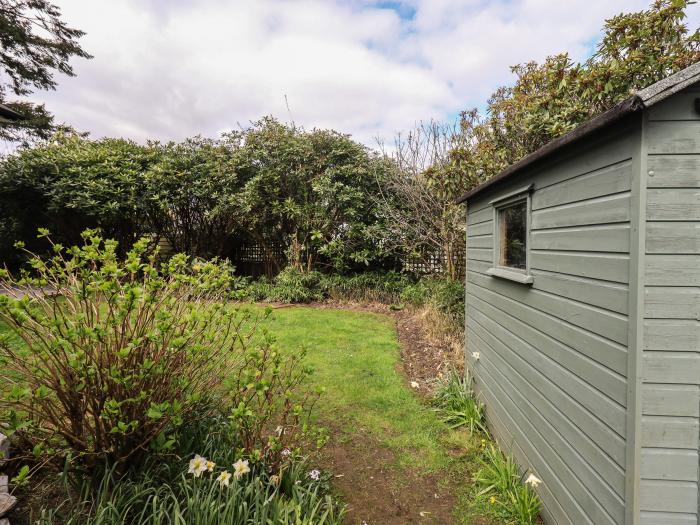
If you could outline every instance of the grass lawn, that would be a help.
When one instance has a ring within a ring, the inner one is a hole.
[[[266,325],[281,347],[286,349],[307,348],[307,362],[316,369],[311,381],[327,389],[316,407],[315,418],[330,431],[329,443],[318,459],[322,466],[339,476],[332,483],[350,507],[349,523],[361,525],[419,523],[494,524],[482,516],[482,510],[471,505],[469,481],[476,467],[475,462],[481,441],[464,431],[449,431],[424,400],[410,386],[401,369],[400,351],[394,320],[388,316],[366,312],[310,307],[288,307],[274,310]],[[0,322],[0,336],[7,330]]]
[[[363,469],[366,458],[382,461],[384,487],[376,476],[375,490],[398,494],[399,506],[416,506],[416,515],[437,497],[431,492],[426,499],[405,491],[437,491],[455,510],[455,523],[490,523],[480,519],[478,509],[469,508],[469,481],[475,467],[474,461],[480,442],[465,431],[449,431],[431,408],[410,387],[400,368],[400,349],[393,319],[383,315],[356,311],[301,307],[275,309],[268,325],[282,348],[306,347],[308,360],[315,368],[314,381],[328,390],[317,406],[317,418],[331,430],[330,450],[335,450],[347,443],[356,455],[357,469]],[[356,472],[343,496],[353,506],[362,504],[362,475]],[[415,522],[444,523],[444,516],[430,520],[431,510],[426,510],[424,518]],[[396,523],[414,523],[403,516]],[[378,523],[376,511],[373,520],[367,520],[367,524]],[[369,505],[374,504],[370,494],[365,494]],[[367,442],[366,450],[356,444]],[[383,448],[380,454],[370,448]],[[374,477],[368,469],[366,477]]]

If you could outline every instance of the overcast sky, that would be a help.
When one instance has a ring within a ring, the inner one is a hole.
[[[87,32],[81,43],[94,59],[73,61],[77,78],[60,77],[56,93],[37,92],[32,99],[45,102],[58,118],[95,137],[120,136],[140,141],[178,139],[197,134],[213,136],[268,114],[306,126],[335,128],[371,145],[377,136],[389,141],[397,131],[405,130],[421,119],[452,119],[463,109],[482,106],[495,87],[513,81],[507,66],[567,50],[574,59],[585,59],[594,50],[604,19],[616,14],[645,8],[651,0],[406,0],[402,1],[336,0],[56,0],[67,22]],[[697,26],[699,6],[692,6],[691,22]]]

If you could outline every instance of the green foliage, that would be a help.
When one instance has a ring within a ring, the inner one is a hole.
[[[294,442],[316,394],[301,390],[310,370],[302,364],[303,353],[283,353],[264,332],[255,337],[259,316],[225,301],[233,279],[231,267],[218,261],[192,262],[181,254],[161,263],[157,254],[149,252],[146,238],[137,242],[122,261],[117,257],[117,242],[104,239],[93,231],[85,231],[83,245],[66,249],[52,242],[53,258],[30,258],[32,273],[16,279],[4,271],[0,275],[0,288],[9,295],[0,295],[0,317],[14,336],[0,339],[0,421],[38,456],[69,457],[86,467],[106,461],[111,464],[140,464],[150,451],[167,452],[178,442],[180,425],[202,415],[202,400],[221,399],[240,444],[240,454],[255,459],[279,460],[281,450]],[[28,287],[32,292],[17,300],[11,296],[16,287]]]
[[[196,137],[177,143],[169,143],[165,145],[152,145],[153,153],[159,160],[144,174],[143,187],[144,195],[137,196],[148,203],[150,231],[168,240],[174,251],[202,257],[225,256],[227,240],[236,229],[240,220],[240,212],[237,208],[239,184],[234,159],[236,145],[227,140],[213,140]]]
[[[191,422],[183,427],[178,448],[166,457],[151,457],[142,468],[132,469],[124,476],[118,476],[114,469],[99,472],[95,481],[82,477],[70,478],[65,490],[69,496],[61,505],[42,511],[38,524],[95,525],[122,523],[158,524],[165,523],[187,523],[207,525],[266,523],[297,525],[332,525],[342,523],[344,509],[329,496],[326,478],[315,480],[309,475],[312,468],[304,458],[294,453],[273,464],[264,459],[249,463],[251,470],[235,478],[233,464],[241,459],[235,424],[222,415],[214,415]],[[199,454],[214,464],[197,476],[187,470],[189,461]],[[223,484],[218,478],[223,475],[228,480]]]
[[[415,305],[432,305],[440,312],[448,317],[455,326],[463,327],[465,311],[464,284],[460,281],[453,281],[448,279],[433,277],[425,277],[414,284],[406,287],[401,294],[401,300],[407,303]]]
[[[471,379],[468,373],[464,376],[453,369],[439,386],[433,397],[433,403],[442,421],[450,428],[454,429],[464,427],[468,428],[471,433],[480,432],[487,433],[484,416],[484,405],[477,400],[471,386]]]
[[[78,39],[84,35],[82,31],[69,27],[60,17],[60,9],[47,0],[0,0],[0,68],[3,72],[3,79],[0,83],[0,103],[5,104],[9,94],[24,96],[30,94],[33,88],[44,89],[55,89],[54,73],[59,72],[70,76],[74,75],[70,61],[72,57],[91,58],[78,44]],[[0,125],[0,139],[12,141],[25,140],[36,137],[45,138],[53,127],[52,118],[43,105],[34,105],[27,102],[15,102],[7,105],[27,117],[27,120],[10,125]]]
[[[89,227],[102,229],[105,235],[119,241],[121,246],[129,247],[140,237],[153,231],[148,225],[157,214],[157,209],[149,208],[149,201],[143,196],[144,174],[158,159],[158,151],[121,139],[105,139],[90,141],[73,134],[59,134],[51,141],[32,148],[23,148],[16,153],[5,158],[0,166],[0,215],[7,218],[0,225],[0,249],[5,263],[16,265],[23,253],[13,249],[14,242],[20,240],[25,242],[27,248],[35,252],[44,251],[47,245],[35,235],[37,228],[50,226],[57,232],[56,241],[68,245],[79,243],[82,230]]]
[[[541,506],[541,502],[533,488],[534,483],[530,482],[523,483],[517,465],[511,456],[505,454],[493,444],[484,444],[484,449],[481,460],[481,466],[474,478],[479,489],[477,498],[487,501],[492,508],[495,515],[508,521],[523,525],[534,525],[537,521]]]
[[[377,178],[382,177],[385,164],[366,148],[343,134],[330,130],[306,130],[287,125],[269,117],[257,122],[240,137],[242,145],[236,161],[242,187],[238,196],[242,213],[246,218],[244,228],[248,237],[263,246],[263,250],[271,253],[276,245],[286,247],[288,264],[300,270],[310,271],[322,266],[343,270],[365,266],[386,256],[372,231],[378,220],[373,200],[368,197],[375,191]],[[284,261],[277,261],[278,269]]]
[[[700,60],[700,30],[689,32],[684,22],[687,8],[695,2],[688,0],[655,0],[648,10],[616,16],[605,22],[602,39],[594,55],[584,63],[574,63],[566,53],[548,57],[544,63],[528,62],[510,68],[517,78],[514,86],[498,88],[489,101],[485,118],[481,117],[476,110],[464,112],[462,116],[463,143],[452,150],[450,166],[464,174],[465,190],[493,176],[509,165],[594,116],[601,113],[640,90]]]
[[[474,476],[475,486],[470,507],[481,507],[489,513],[510,523],[521,525],[534,525],[537,521],[541,505],[540,499],[533,489],[541,480],[529,478],[524,484],[520,475],[518,465],[512,457],[503,453],[490,439],[485,420],[484,405],[478,401],[471,385],[471,380],[468,371],[464,376],[453,370],[440,384],[434,394],[432,402],[441,420],[451,429],[466,428],[472,435],[483,436],[481,440],[481,451],[478,458],[479,468]]]

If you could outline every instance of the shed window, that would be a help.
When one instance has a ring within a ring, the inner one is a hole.
[[[498,209],[498,225],[499,229],[498,250],[498,266],[525,270],[527,266],[526,256],[527,252],[527,204],[526,200],[522,200],[513,204]]]

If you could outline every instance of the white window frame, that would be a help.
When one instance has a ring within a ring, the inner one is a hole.
[[[533,188],[533,183],[501,196],[489,202],[493,209],[493,222],[494,226],[493,241],[493,265],[485,272],[491,276],[509,280],[523,284],[531,284],[535,281],[530,271],[531,253],[531,195]],[[522,269],[504,266],[500,265],[499,257],[501,244],[500,211],[506,208],[523,202],[526,204],[526,244],[525,248],[526,268]]]

